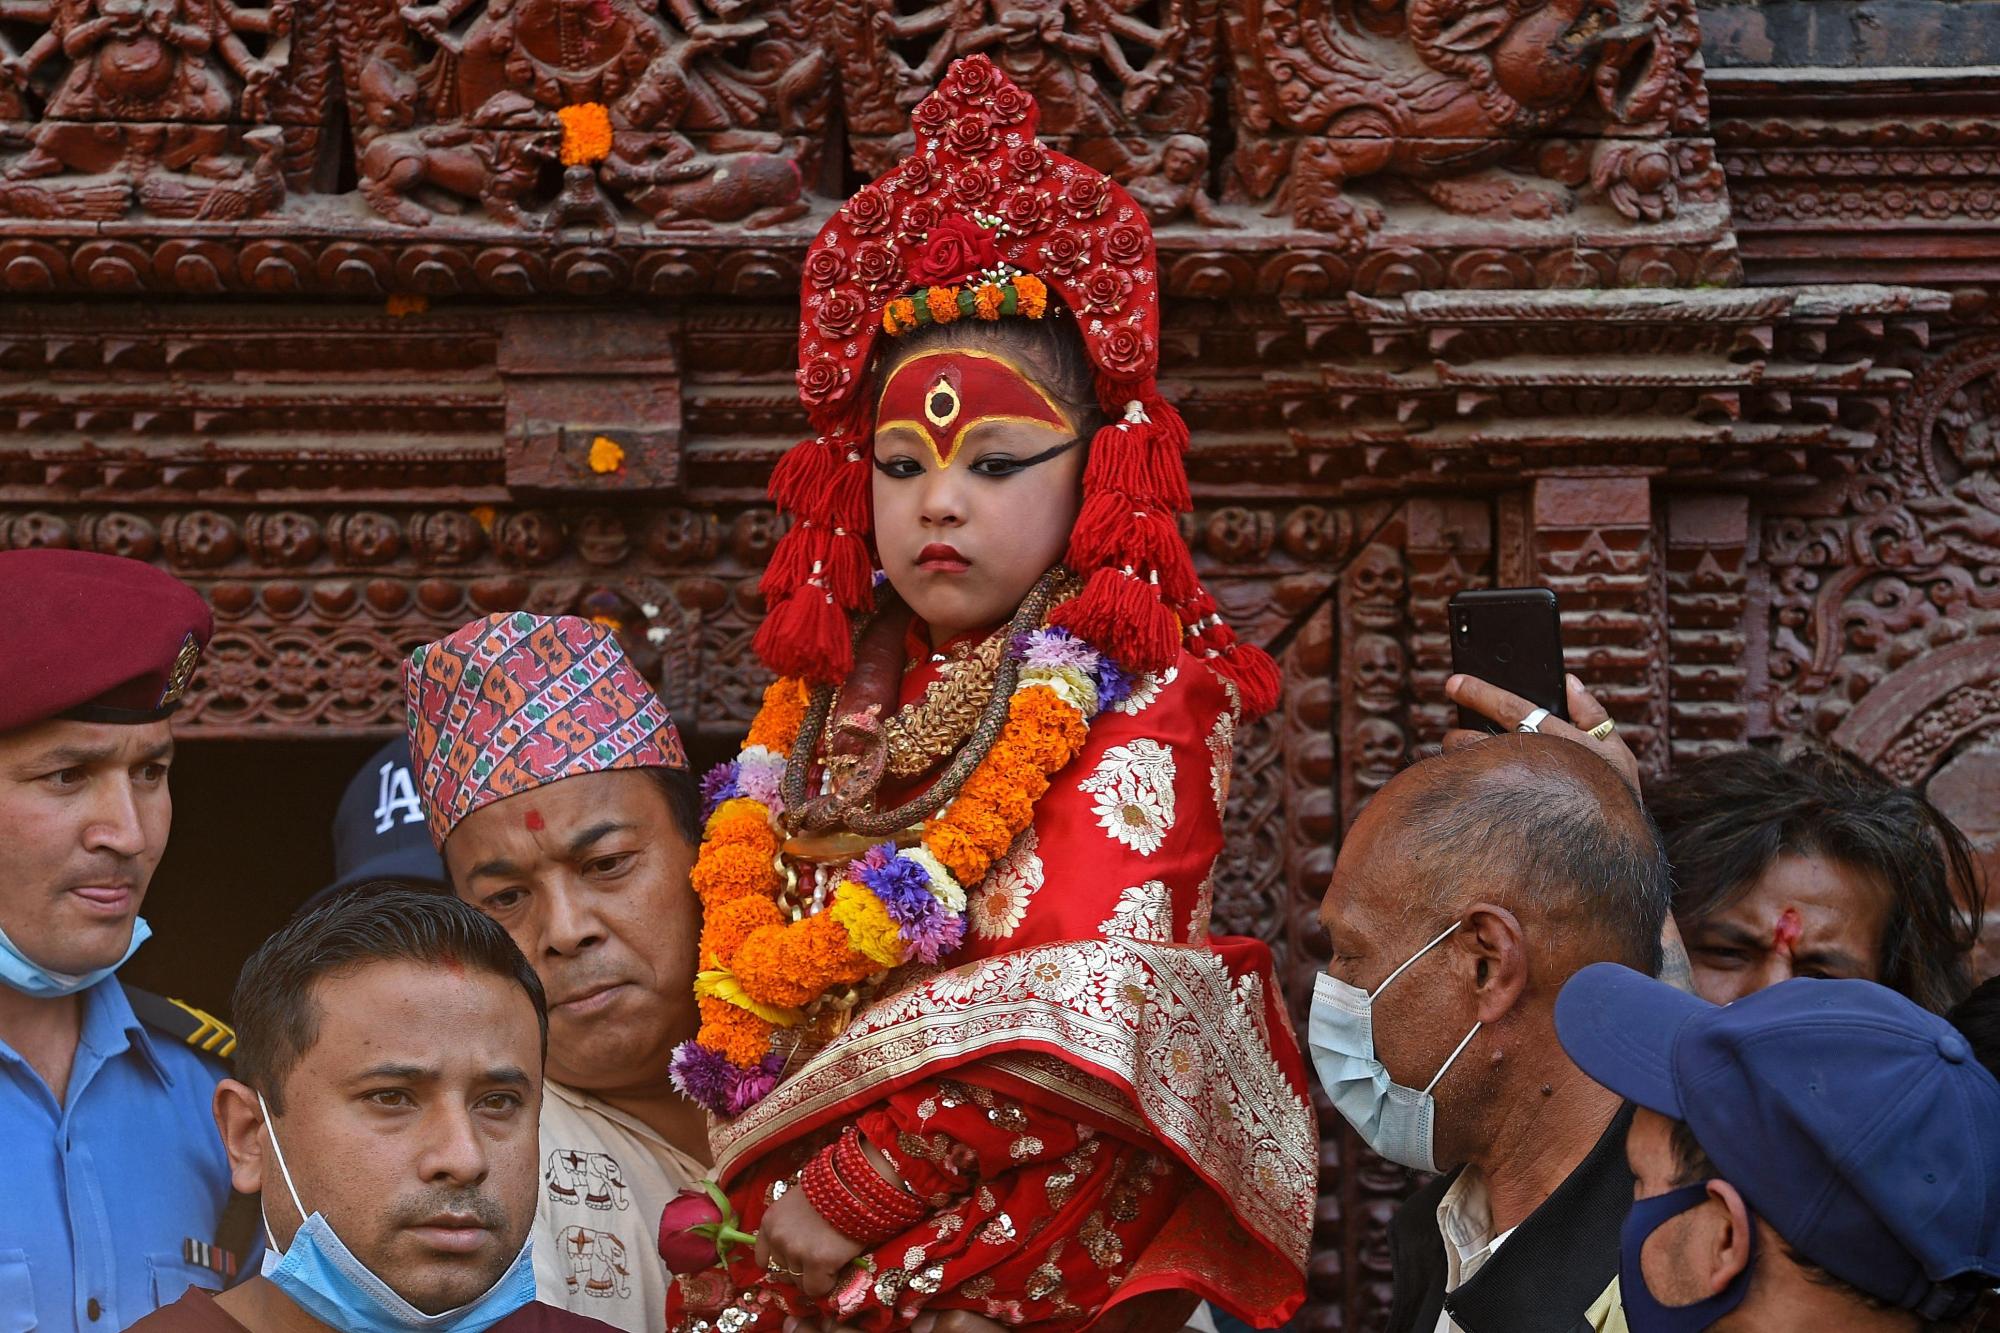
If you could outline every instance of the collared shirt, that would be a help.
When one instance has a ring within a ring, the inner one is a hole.
[[[543,1159],[543,1189],[537,1210],[534,1257],[538,1301],[610,1324],[629,1333],[663,1333],[668,1275],[658,1255],[658,1229],[666,1205],[684,1186],[703,1179],[708,1169],[635,1118],[589,1094],[546,1080],[539,1126]]]
[[[81,1029],[63,1105],[25,1058],[0,1041],[0,1282],[0,1333],[115,1333],[181,1296],[191,1283],[219,1290],[221,1274],[190,1261],[190,1243],[213,1245],[231,1190],[227,1160],[211,1111],[212,1092],[223,1073],[222,1065],[143,1027],[115,977],[83,991]]]
[[[1441,1198],[1436,1209],[1439,1232],[1445,1243],[1446,1271],[1445,1292],[1454,1291],[1483,1267],[1513,1230],[1493,1234],[1490,1201],[1482,1173],[1469,1165]],[[1447,1311],[1440,1313],[1435,1333],[1463,1333]]]

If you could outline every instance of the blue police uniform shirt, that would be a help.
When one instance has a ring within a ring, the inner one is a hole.
[[[231,1190],[227,1159],[211,1111],[213,1089],[226,1072],[220,1063],[141,1024],[115,976],[82,992],[82,1024],[64,1106],[58,1106],[48,1086],[26,1060],[0,1040],[0,1333],[115,1333],[183,1295],[190,1283],[219,1291],[222,1275],[189,1261],[187,1241],[214,1243]]]

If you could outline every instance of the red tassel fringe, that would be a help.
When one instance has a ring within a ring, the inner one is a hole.
[[[752,644],[762,661],[780,675],[802,677],[813,683],[836,683],[846,678],[853,666],[849,622],[846,614],[821,587],[807,584],[783,600],[770,606]]]
[[[1068,629],[1130,671],[1162,672],[1177,659],[1180,649],[1180,624],[1162,600],[1156,587],[1138,577],[1116,569],[1100,568],[1090,574],[1084,592],[1052,613],[1051,622]]]

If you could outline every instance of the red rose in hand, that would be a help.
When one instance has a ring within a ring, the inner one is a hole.
[[[1146,234],[1143,229],[1133,224],[1126,223],[1114,226],[1105,238],[1104,257],[1109,262],[1121,265],[1137,264],[1146,258],[1148,247]]]
[[[1150,354],[1146,340],[1135,330],[1130,328],[1118,328],[1097,344],[1097,360],[1101,367],[1115,375],[1123,377],[1137,374],[1149,368]]]
[[[846,205],[845,210],[850,226],[857,235],[874,235],[885,229],[891,220],[891,206],[886,196],[873,186],[862,188]]]
[[[664,1208],[659,1237],[659,1251],[668,1269],[675,1274],[694,1273],[723,1263],[728,1249],[737,1244],[754,1243],[755,1238],[739,1230],[726,1196],[711,1181],[685,1188]]]
[[[974,273],[998,265],[998,253],[991,233],[970,220],[959,215],[946,218],[930,232],[919,255],[910,265],[909,276],[914,285],[947,285],[964,281]]]
[[[807,258],[804,269],[805,277],[817,289],[824,290],[842,281],[846,275],[846,262],[839,252],[829,247],[813,251]]]
[[[865,303],[850,289],[842,289],[829,293],[816,312],[816,322],[822,333],[831,338],[844,338],[854,333],[867,313]]]

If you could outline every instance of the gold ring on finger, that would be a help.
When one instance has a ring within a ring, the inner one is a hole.
[[[1616,729],[1615,721],[1608,716],[1604,721],[1589,729],[1588,734],[1594,740],[1602,741],[1609,737]]]

